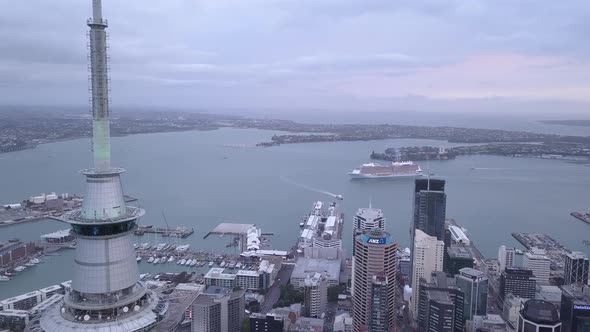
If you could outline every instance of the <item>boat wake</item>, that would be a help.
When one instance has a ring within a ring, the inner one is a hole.
[[[478,167],[473,167],[470,169],[475,170],[509,170],[509,168],[494,168]]]
[[[282,176],[280,178],[282,181],[301,188],[314,192],[330,196],[334,198],[338,198],[342,196],[331,192],[318,189],[301,183],[296,182],[286,177]]]

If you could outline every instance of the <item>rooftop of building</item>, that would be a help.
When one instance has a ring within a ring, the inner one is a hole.
[[[586,259],[587,261],[588,257],[583,253],[578,251],[574,251],[572,252],[567,254],[566,256],[572,259]]]
[[[436,271],[431,274],[431,278],[430,283],[437,286],[441,288],[456,287],[456,278],[452,277],[446,273],[441,271]]]
[[[504,271],[502,271],[502,274],[516,274],[520,275],[533,276],[533,274],[532,270],[522,267],[506,267]]]
[[[244,270],[239,270],[238,272],[237,270],[236,276],[248,276],[257,277],[259,276],[259,272],[258,271]]]
[[[590,305],[590,286],[580,285],[573,284],[573,285],[562,286],[563,295],[564,295],[570,298],[576,298],[575,302],[578,304]]]
[[[531,299],[526,302],[521,310],[521,315],[528,320],[541,324],[554,324],[560,322],[559,315],[559,311],[557,307],[553,304],[549,302],[535,299]]]
[[[217,302],[215,301],[221,298],[228,297],[229,301],[244,296],[246,290],[240,290],[232,291],[232,289],[216,286],[208,286],[202,293],[198,295],[193,304],[210,305]]]
[[[484,272],[471,268],[467,267],[459,270],[460,274],[461,275],[466,277],[475,278],[480,278],[485,277],[485,273]]]
[[[235,279],[235,274],[225,273],[223,273],[225,269],[223,268],[212,268],[205,274],[204,278],[219,279],[223,279],[230,280]]]
[[[291,278],[299,278],[303,279],[309,274],[315,272],[324,273],[328,279],[334,279],[338,280],[340,273],[341,261],[339,260],[318,259],[312,258],[308,258],[300,257],[297,262],[292,273]]]
[[[383,213],[381,209],[378,209],[370,207],[368,208],[359,208],[357,211],[356,216],[366,220],[372,220],[383,217]]]
[[[428,178],[426,179],[416,179],[415,182],[415,192],[426,191],[433,191],[444,192],[445,186],[445,180],[441,179],[434,179]]]
[[[468,250],[467,251],[464,247],[458,246],[447,247],[447,252],[451,258],[453,258],[474,259],[471,255]]]
[[[449,295],[449,293],[441,290],[427,290],[426,293],[428,298],[433,301],[444,304],[452,305],[453,303]]]
[[[562,292],[561,288],[557,286],[543,285],[537,284],[536,289],[535,299],[539,300],[543,300],[554,303],[557,303],[561,301]]]

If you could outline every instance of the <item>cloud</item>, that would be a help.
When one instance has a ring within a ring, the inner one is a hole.
[[[387,100],[416,95],[435,100],[504,98],[555,99],[575,102],[588,101],[590,45],[584,41],[590,33],[590,3],[584,0],[556,1],[539,4],[532,0],[513,1],[509,0],[363,0],[202,0],[198,1],[180,0],[103,0],[104,16],[109,19],[110,62],[113,100],[123,105],[211,106],[278,107],[282,105],[329,106],[336,108],[353,105],[358,108],[387,105]],[[87,104],[86,20],[91,10],[91,0],[38,0],[16,1],[1,0],[3,9],[0,13],[0,98],[8,103]]]

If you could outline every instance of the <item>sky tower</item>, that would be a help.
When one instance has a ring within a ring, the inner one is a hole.
[[[124,170],[110,166],[110,139],[106,33],[107,21],[102,18],[101,0],[93,0],[93,17],[87,21],[89,27],[92,104],[93,146],[94,168],[82,170],[81,173],[86,176],[86,191],[81,209],[71,211],[62,217],[64,221],[72,225],[72,229],[77,238],[71,289],[66,292],[63,302],[47,310],[38,322],[38,329],[31,329],[51,332],[88,331],[147,331],[157,323],[157,315],[154,311],[158,303],[157,295],[145,287],[140,281],[131,235],[137,226],[137,219],[144,214],[144,210],[127,205],[124,198],[120,177]]]

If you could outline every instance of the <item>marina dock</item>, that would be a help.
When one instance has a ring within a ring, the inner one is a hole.
[[[146,233],[159,234],[163,237],[171,237],[186,238],[194,233],[194,229],[185,227],[169,228],[156,228],[151,225],[144,226],[138,226],[137,230],[135,230],[134,234],[140,236],[144,235]]]

